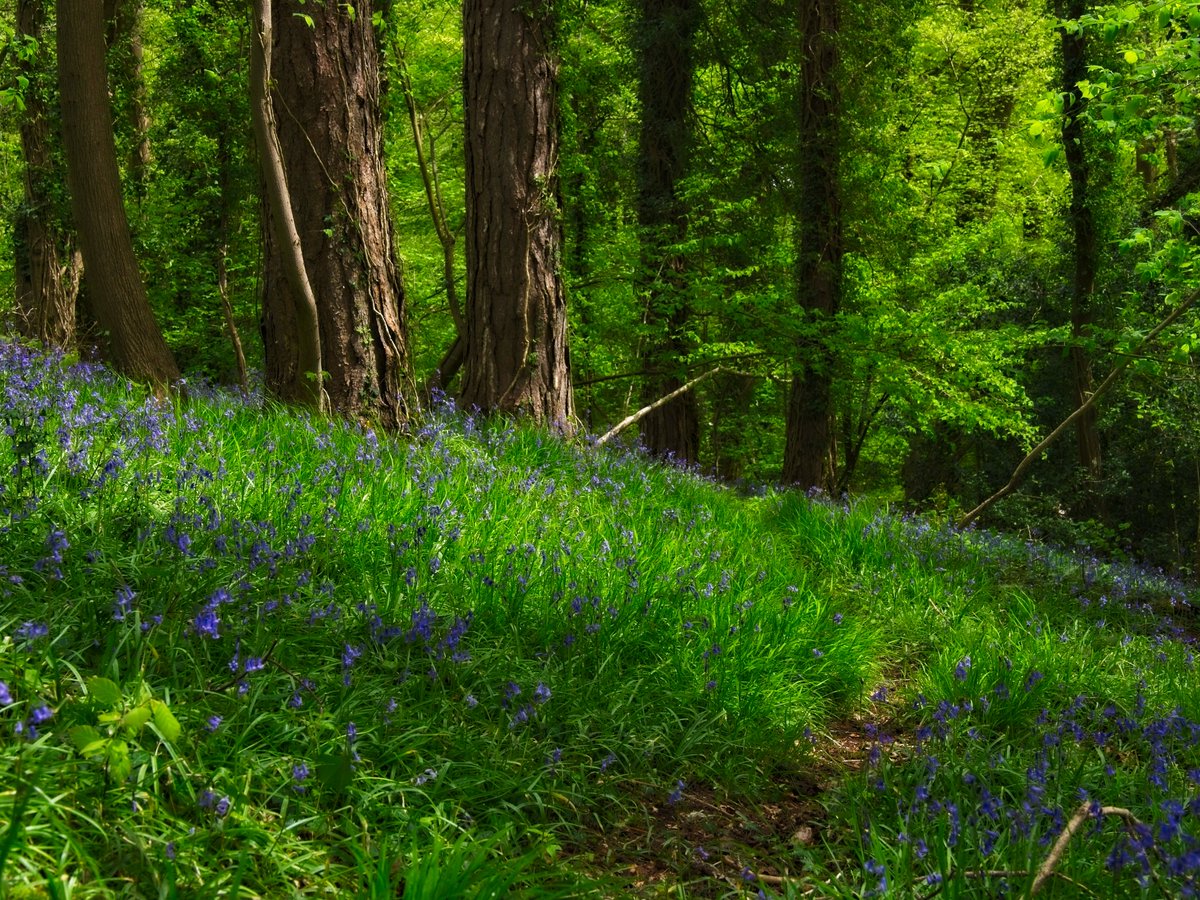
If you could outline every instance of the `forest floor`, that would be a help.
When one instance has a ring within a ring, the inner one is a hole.
[[[987,531],[960,531],[863,502],[839,503],[773,490],[752,498],[640,457],[440,408],[402,441],[344,423],[313,420],[260,401],[192,385],[188,401],[160,401],[105,371],[0,346],[0,897],[194,896],[533,897],[1192,896],[1200,869],[1200,678],[1195,671],[1196,589],[1157,572]]]

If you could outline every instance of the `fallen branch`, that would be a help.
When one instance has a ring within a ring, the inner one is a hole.
[[[719,366],[694,378],[665,396],[642,408],[624,419],[595,441],[596,446],[603,445],[624,430],[670,402],[694,388],[697,384],[718,373],[724,371],[723,367]]]
[[[998,501],[1014,491],[1023,481],[1030,467],[1046,450],[1053,443],[1094,406],[1098,398],[1109,390],[1129,366],[1138,353],[1150,344],[1200,298],[1200,291],[1193,291],[1177,306],[1129,352],[1129,356],[1116,366],[1080,407],[1072,413],[1044,439],[1028,453],[1015,469],[1008,483],[961,518],[956,525],[960,528],[965,528]]]
[[[1056,874],[1055,870],[1066,850],[1072,837],[1087,819],[1093,815],[1093,808],[1087,803],[1083,803],[1073,814],[1040,867],[1031,885],[1028,896],[1032,897],[1038,893],[1049,879]],[[1131,827],[1143,824],[1127,809],[1107,806],[1099,808],[1099,816],[1114,816],[1122,819]]]

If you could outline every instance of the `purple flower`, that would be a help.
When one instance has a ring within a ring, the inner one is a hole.
[[[230,810],[231,802],[229,796],[224,796],[216,803],[215,810],[217,816],[222,818],[226,816]]]
[[[416,786],[420,786],[437,779],[439,773],[434,768],[428,768],[415,777],[413,781]]]
[[[123,621],[130,612],[135,593],[127,584],[116,590],[115,601],[113,611],[113,619],[116,621]]]
[[[6,682],[0,681],[0,705],[6,706],[12,704],[13,700]]]
[[[955,670],[955,678],[960,681],[965,681],[972,664],[970,656],[964,656],[957,664]]]
[[[550,690],[540,681],[535,688],[534,693],[534,698],[537,703],[542,704],[548,701],[552,695]]]
[[[44,704],[35,708],[31,713],[29,717],[31,725],[38,725],[43,724],[51,719],[54,714],[52,709],[48,706]]]
[[[210,606],[204,608],[195,618],[193,623],[197,634],[206,635],[214,640],[219,638],[219,619],[214,608]]]
[[[668,797],[668,803],[673,805],[679,802],[682,798],[684,790],[686,786],[684,780],[678,780],[675,788]]]
[[[218,715],[212,715],[207,721],[206,729],[211,733],[216,731],[220,726],[222,721],[222,717]]]
[[[47,636],[49,632],[48,624],[35,622],[27,621],[18,627],[14,634],[15,638],[24,642],[27,647],[31,645],[36,641]]]

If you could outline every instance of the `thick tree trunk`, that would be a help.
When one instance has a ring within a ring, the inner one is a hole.
[[[47,13],[45,0],[17,0],[17,37],[30,40],[39,48],[36,58],[18,57],[18,71],[28,82],[19,133],[24,161],[24,203],[16,215],[14,242],[17,256],[16,275],[16,298],[17,325],[21,335],[50,347],[73,349],[76,340],[75,307],[83,265],[69,230],[54,199],[63,178],[54,152],[55,136],[47,93],[52,73],[47,68],[49,56],[44,51]]]
[[[656,373],[643,386],[643,401],[648,403],[675,390],[687,380],[684,362],[690,348],[687,331],[691,305],[686,293],[685,260],[676,248],[686,234],[686,211],[678,193],[678,184],[686,174],[691,141],[690,111],[693,68],[693,40],[700,13],[696,0],[642,0],[637,31],[641,117],[638,168],[638,219],[641,230],[641,289],[645,298],[648,349],[643,356],[646,370]],[[651,453],[695,464],[700,451],[699,407],[694,390],[647,415],[640,423],[642,441]]]
[[[390,429],[406,424],[416,399],[405,322],[405,299],[393,240],[381,126],[379,56],[372,23],[372,3],[340,4],[284,0],[274,6],[273,82],[278,133],[288,182],[295,198],[293,210],[304,263],[318,306],[322,366],[331,410],[377,420]],[[293,382],[298,360],[286,337],[292,331],[292,289],[282,270],[283,251],[273,230],[267,229],[264,304],[268,385],[275,389]]]
[[[840,307],[843,249],[839,171],[840,153],[839,122],[841,102],[838,79],[838,0],[801,0],[799,26],[802,51],[799,108],[799,137],[797,255],[797,289],[804,336],[799,344],[800,364],[793,377],[788,406],[783,482],[805,489],[832,487],[832,355],[825,338]]]
[[[63,135],[73,212],[84,261],[91,305],[102,328],[107,331],[114,364],[128,376],[164,386],[178,379],[178,369],[154,319],[133,251],[128,221],[122,200],[105,72],[103,8],[93,0],[58,0],[57,51]]]
[[[1099,251],[1093,214],[1089,206],[1089,166],[1084,140],[1084,114],[1086,103],[1076,84],[1088,78],[1086,38],[1082,28],[1072,32],[1064,28],[1060,30],[1062,59],[1062,89],[1068,100],[1062,133],[1065,157],[1071,186],[1069,216],[1073,237],[1074,269],[1071,296],[1072,345],[1070,350],[1071,372],[1071,399],[1075,407],[1081,407],[1091,394],[1094,384],[1091,358],[1085,344],[1090,336],[1094,319],[1092,300],[1099,261]],[[1101,450],[1097,409],[1093,406],[1076,421],[1076,432],[1079,464],[1086,470],[1093,492],[1098,491],[1102,470]],[[1086,0],[1059,0],[1059,17],[1077,21],[1087,10]],[[1087,511],[1098,515],[1102,513],[1101,505],[1093,495]]]
[[[556,62],[550,45],[552,26],[547,0],[466,0],[464,11],[466,158],[467,361],[461,401],[482,410],[515,413],[570,429],[573,417],[564,286],[560,271],[562,244],[558,171],[559,133]]]

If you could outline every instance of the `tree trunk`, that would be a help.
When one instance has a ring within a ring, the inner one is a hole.
[[[106,26],[105,37],[113,72],[112,85],[115,105],[128,128],[129,164],[128,174],[139,200],[145,198],[152,160],[151,146],[149,137],[150,125],[143,68],[142,15],[143,0],[104,0]]]
[[[466,353],[466,325],[457,288],[457,274],[456,251],[458,237],[450,227],[437,166],[436,141],[433,134],[427,134],[425,114],[418,105],[404,53],[400,51],[397,63],[419,169],[432,222],[442,250],[443,272],[443,284],[456,335],[437,369],[429,376],[420,393],[423,398],[431,398],[434,391],[445,391],[462,367]]]
[[[286,1],[276,4],[274,15],[273,83],[278,134],[287,180],[297,201],[292,208],[304,263],[317,303],[322,365],[331,410],[380,421],[387,428],[403,427],[416,400],[405,321],[405,299],[394,246],[383,148],[378,47],[374,36],[372,3],[341,4]],[[284,253],[275,231],[266,230],[266,277],[264,303],[268,385],[274,389],[292,383],[298,360],[287,337],[294,327],[292,289],[282,270]]]
[[[90,301],[101,327],[108,332],[114,364],[127,375],[163,387],[178,379],[178,369],[154,319],[133,251],[128,221],[123,204],[106,83],[102,6],[92,0],[59,0],[57,22],[58,69],[64,146],[73,213],[84,260]]]
[[[553,30],[548,0],[466,0],[464,7],[464,69],[466,177],[467,357],[461,401],[484,411],[516,413],[566,428],[572,427],[573,412],[564,287],[560,271],[562,243],[558,171],[559,135],[556,64],[550,44]]]
[[[641,230],[641,291],[645,298],[648,349],[643,356],[646,370],[657,373],[643,384],[643,401],[649,403],[674,391],[688,379],[684,361],[691,347],[686,333],[690,312],[683,255],[676,249],[686,235],[686,209],[678,194],[678,184],[686,174],[691,141],[690,111],[693,69],[693,40],[700,13],[696,0],[642,0],[637,28],[641,114],[638,167],[638,219]],[[642,441],[651,453],[691,464],[698,460],[700,439],[699,409],[695,391],[689,391],[645,417],[640,424]]]
[[[267,277],[264,294],[264,346],[268,389],[287,402],[299,403],[323,412],[325,407],[323,385],[322,353],[318,305],[309,277],[294,212],[272,99],[272,68],[274,37],[274,16],[272,0],[254,0],[254,17],[249,76],[252,118],[261,166],[265,197],[264,226]]]
[[[1092,300],[1099,261],[1097,237],[1092,211],[1089,206],[1089,166],[1084,141],[1084,112],[1087,105],[1076,84],[1088,78],[1085,32],[1081,29],[1072,32],[1064,28],[1060,30],[1062,59],[1062,89],[1067,100],[1062,136],[1071,189],[1069,217],[1072,228],[1074,264],[1071,297],[1072,342],[1070,352],[1073,406],[1080,407],[1089,398],[1094,386],[1091,357],[1085,345],[1090,336],[1094,319]],[[1079,463],[1086,471],[1093,495],[1087,504],[1088,511],[1096,515],[1103,515],[1097,493],[1101,476],[1101,450],[1097,411],[1093,405],[1076,423],[1076,432]],[[1077,21],[1087,12],[1086,0],[1059,0],[1058,17]]]
[[[826,338],[833,318],[840,309],[843,249],[839,171],[840,141],[839,137],[840,93],[838,82],[838,0],[801,0],[799,25],[802,57],[800,71],[797,257],[797,286],[802,333],[799,350],[799,366],[793,377],[788,406],[783,482],[806,489],[831,487],[832,465],[830,461],[833,357]]]
[[[47,95],[53,75],[47,68],[49,58],[44,45],[47,17],[46,0],[18,0],[16,14],[17,38],[30,40],[38,49],[36,57],[18,56],[18,72],[28,83],[19,131],[24,162],[24,203],[15,216],[14,243],[17,257],[16,298],[17,326],[21,335],[50,347],[73,350],[76,340],[75,310],[82,265],[70,231],[53,197],[61,193],[61,168],[54,149],[59,137],[55,132]]]

